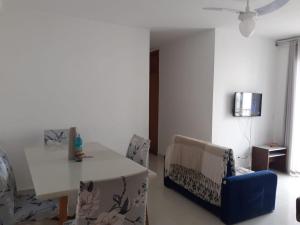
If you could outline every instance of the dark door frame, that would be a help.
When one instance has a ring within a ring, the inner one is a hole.
[[[150,152],[153,154],[157,155],[158,153],[158,133],[159,101],[159,50],[155,50],[150,52],[150,65],[149,86],[149,137],[151,141],[151,145]]]

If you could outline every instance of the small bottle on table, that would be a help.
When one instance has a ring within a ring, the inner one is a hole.
[[[81,134],[77,134],[77,135],[74,141],[74,147],[75,153],[74,151],[75,157],[75,161],[80,162],[81,162],[84,155],[83,150],[83,141],[80,135]]]

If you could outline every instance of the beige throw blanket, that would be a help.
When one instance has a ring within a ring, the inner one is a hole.
[[[221,202],[221,188],[222,180],[227,174],[228,161],[233,174],[235,173],[234,168],[234,163],[232,150],[230,149],[218,146],[202,141],[178,135],[174,136],[172,144],[168,147],[165,160],[165,175],[167,176],[175,182],[181,185],[201,198],[208,201],[212,204],[220,206]]]

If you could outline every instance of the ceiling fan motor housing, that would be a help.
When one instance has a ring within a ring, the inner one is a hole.
[[[250,12],[240,12],[239,17],[238,17],[240,21],[244,21],[246,20],[253,19],[258,15],[256,14],[258,13],[254,12],[248,11]]]

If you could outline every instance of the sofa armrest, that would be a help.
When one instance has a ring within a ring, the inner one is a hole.
[[[275,207],[276,192],[277,184],[277,175],[269,170],[264,170],[266,171],[261,171],[244,175],[228,177],[223,179],[222,190],[221,216],[223,221],[227,224],[233,224],[248,219],[256,217],[273,211]]]

